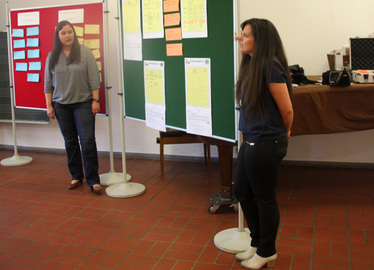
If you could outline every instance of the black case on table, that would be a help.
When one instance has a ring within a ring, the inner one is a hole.
[[[352,71],[361,69],[364,70],[374,70],[374,38],[351,38],[350,41],[350,57],[351,69]]]

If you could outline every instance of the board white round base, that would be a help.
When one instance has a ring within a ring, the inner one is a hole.
[[[128,182],[124,183],[121,183],[112,185],[106,188],[106,194],[111,197],[120,198],[125,198],[138,196],[144,193],[145,191],[145,186],[141,184],[137,183]]]
[[[250,231],[246,228],[241,231],[237,228],[233,228],[231,229],[227,229],[220,232],[215,235],[214,239],[214,243],[217,248],[226,252],[231,253],[237,253],[246,251],[249,247],[251,242]]]
[[[13,155],[15,156],[1,160],[1,165],[6,166],[20,166],[28,164],[32,162],[34,160],[30,157],[26,156]]]

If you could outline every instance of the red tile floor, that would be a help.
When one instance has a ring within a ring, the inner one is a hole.
[[[172,270],[189,269],[241,269],[233,254],[224,252],[216,248],[213,241],[215,235],[225,229],[238,227],[238,215],[229,209],[215,214],[208,214],[209,198],[220,189],[218,164],[213,163],[211,173],[200,162],[165,161],[165,175],[160,174],[159,160],[127,158],[127,171],[132,177],[132,181],[146,186],[146,193],[137,197],[122,199],[95,195],[85,185],[76,190],[68,190],[69,174],[66,167],[64,154],[32,152],[24,152],[19,154],[33,157],[33,162],[27,165],[14,167],[0,166],[0,269],[118,269],[135,270],[150,269]],[[333,270],[342,269],[374,270],[374,169],[281,166],[278,195],[281,212],[281,221],[277,240],[278,258],[274,269],[329,269]],[[110,170],[109,157],[100,157],[100,173],[106,173]],[[11,157],[14,151],[0,149],[0,159]],[[115,171],[121,172],[121,158],[114,158]]]

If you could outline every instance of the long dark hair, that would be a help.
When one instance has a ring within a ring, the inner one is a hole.
[[[59,22],[56,27],[54,37],[53,46],[51,52],[50,62],[49,65],[51,70],[53,70],[58,61],[60,53],[63,48],[63,46],[59,38],[59,31],[68,24],[73,30],[74,34],[74,40],[72,46],[71,52],[68,58],[68,63],[71,64],[76,63],[76,64],[80,62],[81,58],[80,49],[80,45],[78,41],[74,27],[69,21],[64,20]]]
[[[241,25],[241,29],[244,29],[246,25],[250,24],[255,43],[255,46],[253,56],[244,53],[241,61],[238,80],[236,86],[236,98],[239,105],[240,99],[245,106],[244,111],[246,118],[250,118],[253,113],[256,115],[263,117],[267,114],[265,107],[265,100],[266,91],[262,90],[267,88],[267,83],[265,80],[265,68],[267,68],[267,73],[270,78],[275,61],[278,61],[282,67],[286,70],[288,81],[287,85],[290,96],[292,95],[292,82],[282,42],[277,30],[271,22],[265,19],[259,19],[255,18],[244,21]]]

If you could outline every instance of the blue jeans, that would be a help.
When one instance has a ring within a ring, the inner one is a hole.
[[[251,243],[251,247],[257,247],[257,255],[264,257],[268,257],[276,254],[275,242],[279,225],[280,214],[276,196],[276,191],[278,175],[280,164],[287,152],[288,142],[287,137],[283,137],[275,140],[264,141],[253,143],[244,140],[240,148],[237,159],[236,168],[236,173],[234,183],[234,193],[241,206],[245,218],[252,238]]]
[[[78,180],[82,181],[84,177],[82,163],[82,156],[87,185],[91,186],[95,184],[100,184],[100,179],[98,173],[98,160],[96,143],[95,138],[95,117],[92,113],[91,107],[92,99],[86,102],[71,104],[61,104],[54,101],[52,105],[55,111],[55,115],[65,142],[65,146],[67,157],[68,168],[72,176],[72,180]],[[82,149],[82,155],[81,153],[80,144]]]

